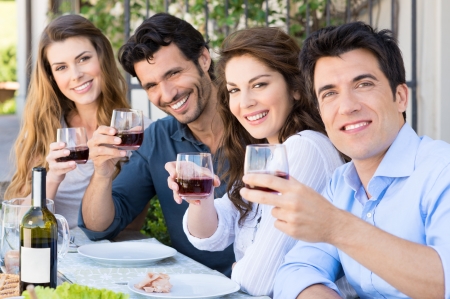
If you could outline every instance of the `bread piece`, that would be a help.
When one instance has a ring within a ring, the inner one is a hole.
[[[11,274],[0,274],[0,299],[12,297],[16,296],[20,296],[20,292],[19,287],[20,283],[19,279],[19,275]]]

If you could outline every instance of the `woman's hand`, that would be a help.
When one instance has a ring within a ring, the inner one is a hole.
[[[75,169],[76,165],[75,161],[57,162],[56,159],[68,156],[71,152],[67,149],[65,149],[65,142],[55,142],[50,144],[50,152],[46,158],[49,165],[49,170],[47,174],[47,181],[52,182],[59,184],[64,180],[66,173]]]
[[[169,172],[169,176],[167,180],[168,182],[168,186],[173,192],[173,196],[175,201],[179,204],[181,204],[183,199],[187,201],[190,204],[196,205],[200,205],[202,200],[196,200],[183,198],[179,195],[178,190],[179,192],[179,186],[176,181],[177,177],[176,166],[176,162],[174,161],[172,162],[167,162],[165,165],[165,169]],[[220,182],[219,178],[215,175],[214,176],[214,187],[216,187],[220,186]],[[205,168],[205,172],[209,170]],[[214,194],[214,191],[212,191],[212,194]],[[200,166],[199,169],[201,168]]]

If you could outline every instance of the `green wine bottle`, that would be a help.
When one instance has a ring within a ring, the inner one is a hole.
[[[55,216],[46,208],[46,169],[41,167],[35,167],[32,171],[32,202],[30,210],[24,215],[20,225],[20,262],[19,266],[20,272],[20,284],[21,292],[25,290],[28,285],[40,286],[56,288],[57,284],[57,241],[58,229]]]

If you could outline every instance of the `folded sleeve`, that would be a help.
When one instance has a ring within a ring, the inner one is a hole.
[[[144,208],[147,203],[156,193],[151,175],[148,167],[148,162],[141,150],[145,150],[144,143],[139,150],[133,152],[128,163],[124,164],[118,176],[114,179],[112,187],[112,194],[115,210],[115,214],[114,219],[110,226],[104,231],[98,232],[87,229],[84,222],[81,208],[79,209],[78,226],[85,232],[86,236],[92,240],[112,239],[118,235],[128,224],[132,222],[135,218]]]
[[[274,299],[295,299],[303,290],[312,285],[317,284],[322,284],[336,291],[341,297],[342,295],[334,282],[343,275],[343,271],[341,267],[337,250],[334,246],[324,243],[313,244],[303,243],[298,243],[293,248],[286,256],[283,264],[279,269],[276,276],[274,288]]]
[[[446,166],[443,170],[435,182],[431,192],[427,196],[430,200],[425,202],[427,203],[425,220],[426,240],[426,244],[435,250],[439,254],[444,272],[445,292],[445,298],[450,298],[450,235],[447,230],[450,226],[450,186],[449,182],[450,174],[450,166]]]
[[[190,234],[187,221],[188,218],[189,208],[186,212],[183,218],[183,229],[188,239],[194,247],[200,250],[215,251],[222,251],[234,242],[235,235],[234,230],[234,226],[236,219],[239,215],[238,211],[233,205],[226,194],[221,198],[214,199],[214,203],[218,217],[218,226],[214,234],[208,238],[199,238],[195,237]]]

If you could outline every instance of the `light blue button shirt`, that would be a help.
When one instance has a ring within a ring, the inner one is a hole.
[[[442,141],[433,140],[427,137],[418,137],[409,125],[405,124],[389,149],[368,185],[368,190],[372,197],[368,199],[352,162],[346,164],[336,170],[324,194],[335,206],[348,211],[369,223],[395,236],[434,248],[440,256],[444,270],[445,282],[445,298],[450,298],[450,145]],[[355,289],[361,298],[408,298],[378,276],[335,247],[325,243],[307,244],[299,242],[286,256],[285,261],[278,271],[275,286],[275,298],[296,298],[301,291],[311,285],[320,283],[337,290],[334,281],[345,274],[349,282]]]

